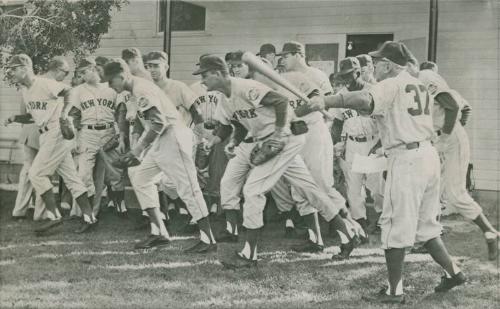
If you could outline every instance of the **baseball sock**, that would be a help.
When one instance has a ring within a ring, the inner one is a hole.
[[[228,232],[234,235],[238,235],[237,227],[238,211],[239,210],[227,210],[225,211],[226,217],[227,226],[226,228]]]
[[[200,219],[197,222],[200,232],[200,240],[205,243],[209,244],[211,243],[215,244],[215,240],[213,236],[208,216]]]
[[[151,230],[151,235],[156,235],[156,236],[160,234],[160,229],[152,222],[150,222]]]
[[[303,216],[303,222],[307,229],[309,237],[309,240],[316,244],[319,244],[319,238],[317,232],[317,224],[316,220],[315,213],[312,213],[307,215]]]
[[[346,226],[341,216],[337,215],[329,222],[336,231],[341,239],[341,243],[344,244],[351,242],[351,238]]]
[[[84,215],[84,221],[88,223],[94,223],[96,220],[92,212],[92,208],[90,202],[90,198],[89,198],[87,193],[83,193],[75,199],[78,205],[82,211]]]
[[[294,228],[294,225],[293,220],[289,219],[286,219],[285,226],[285,227],[289,227]]]
[[[483,233],[490,232],[497,234],[498,233],[488,220],[483,213],[480,213],[473,221],[475,224],[479,226]]]
[[[116,204],[119,212],[125,212],[127,211],[124,202],[122,206],[122,202],[124,201],[125,195],[125,191],[123,190],[119,190],[121,191],[114,191]]]
[[[261,228],[255,229],[248,229],[247,227],[246,234],[246,238],[245,245],[243,249],[239,254],[243,257],[247,259],[253,260],[257,260],[257,243],[260,233]]]
[[[440,237],[435,238],[430,240],[425,243],[424,246],[428,251],[434,260],[436,262],[445,270],[448,277],[455,275],[460,272],[459,268],[452,260],[450,256],[447,251],[447,250]]]
[[[391,249],[386,249],[385,254],[386,264],[388,272],[388,278],[389,284],[388,295],[399,295],[403,294],[402,281],[402,275],[404,263],[405,252],[405,248],[393,248]]]
[[[53,193],[52,188],[41,194],[41,197],[46,206],[46,209],[51,213],[52,213],[54,218],[56,218],[56,213],[55,211],[57,207],[56,206],[55,194]]]
[[[324,245],[321,233],[320,225],[319,224],[318,213],[316,213],[314,214],[315,220],[316,234],[318,238],[318,242],[317,243],[322,246]]]

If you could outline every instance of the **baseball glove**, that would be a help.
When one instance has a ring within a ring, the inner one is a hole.
[[[69,119],[65,118],[59,118],[61,132],[64,139],[69,140],[73,139],[75,135],[73,129],[72,125]]]
[[[283,141],[273,139],[265,140],[262,144],[257,144],[252,150],[250,157],[250,162],[254,165],[260,165],[268,161],[277,155],[283,150],[285,146],[285,142]]]
[[[208,166],[209,162],[209,155],[210,151],[206,149],[205,148],[203,143],[199,143],[197,146],[196,150],[195,159],[195,164],[198,169],[204,169]]]
[[[118,134],[116,134],[107,142],[102,146],[103,151],[107,152],[108,151],[115,149],[119,144],[120,135]]]
[[[118,168],[124,169],[126,168],[135,166],[140,165],[141,161],[130,152],[127,152],[119,157],[118,160],[113,162],[112,165]]]

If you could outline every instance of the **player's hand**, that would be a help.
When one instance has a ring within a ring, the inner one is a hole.
[[[308,104],[312,110],[317,111],[323,110],[325,109],[325,105],[324,96],[320,94],[317,95],[310,98]]]
[[[126,146],[124,141],[121,137],[119,140],[119,143],[117,147],[117,151],[122,154],[126,152]]]
[[[4,122],[4,126],[8,126],[10,124],[14,122],[15,118],[15,116],[11,116],[7,118]]]
[[[339,158],[343,158],[345,155],[345,143],[343,142],[339,142],[334,145],[334,156]]]
[[[235,143],[232,141],[231,141],[225,146],[224,151],[227,157],[230,159],[234,158],[237,155],[234,152],[234,151],[236,147]]]

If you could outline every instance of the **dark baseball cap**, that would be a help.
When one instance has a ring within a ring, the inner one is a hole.
[[[200,62],[199,67],[196,71],[191,74],[196,75],[198,75],[211,70],[216,70],[221,71],[228,72],[228,68],[227,64],[224,59],[218,56],[214,55],[204,55],[206,56],[200,58]]]
[[[102,56],[97,56],[95,59],[96,64],[99,66],[105,66],[110,60],[109,58]]]
[[[272,53],[276,54],[276,49],[274,45],[269,43],[265,43],[267,44],[263,44],[260,48],[259,53],[256,54],[259,56],[264,56],[268,54]]]
[[[360,70],[360,64],[357,58],[355,57],[349,57],[342,59],[339,64],[339,75],[344,75],[353,71]]]
[[[114,76],[121,73],[126,72],[129,70],[127,65],[123,59],[117,58],[116,59],[112,59],[104,66],[104,70],[105,80],[109,80],[110,79]]]
[[[122,59],[124,59],[126,61],[130,59],[137,58],[141,58],[142,56],[142,55],[139,49],[134,47],[135,48],[129,48],[122,50]]]
[[[147,62],[151,62],[156,61],[161,62],[168,62],[168,54],[162,51],[154,51],[149,53],[145,56],[146,63]]]
[[[364,67],[368,65],[370,63],[372,63],[372,57],[367,54],[362,54],[357,56],[356,57],[359,62],[360,66],[360,67]]]
[[[10,58],[8,64],[4,67],[9,68],[20,66],[32,67],[32,61],[30,57],[28,55],[24,54],[16,54]]]
[[[242,57],[244,52],[240,50],[234,52],[232,52],[226,57],[225,61],[242,61]]]
[[[88,57],[81,59],[77,65],[76,68],[77,71],[88,67],[97,66],[97,65],[96,61],[94,57]]]
[[[429,61],[425,61],[420,64],[420,70],[437,70],[437,64],[435,62]]]
[[[388,60],[401,66],[406,66],[408,60],[411,56],[411,52],[408,49],[404,44],[400,42],[390,41],[386,41],[378,50],[370,52],[369,55],[373,58],[384,58]]]
[[[304,47],[301,43],[294,41],[289,41],[291,42],[286,42],[283,46],[281,53],[277,55],[279,56],[290,53],[299,53],[305,56]]]

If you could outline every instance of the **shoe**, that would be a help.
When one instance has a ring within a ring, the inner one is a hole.
[[[496,237],[494,238],[486,238],[486,242],[488,250],[488,259],[491,261],[496,260],[496,259],[498,255],[498,238]]]
[[[256,267],[257,265],[257,260],[252,260],[248,259],[243,256],[238,252],[235,252],[234,254],[230,256],[230,258],[224,261],[220,261],[223,266],[228,269],[232,269],[247,268]]]
[[[18,216],[12,215],[11,218],[14,221],[23,221],[27,219],[27,216],[25,215]]]
[[[71,205],[69,203],[65,202],[61,202],[60,205],[61,209],[65,210],[69,210],[71,209]]]
[[[417,254],[427,254],[429,253],[426,247],[422,245],[423,246],[415,246],[410,249],[410,253]]]
[[[225,230],[216,238],[217,242],[233,243],[237,243],[238,241],[238,235],[233,234],[229,232],[226,230]]]
[[[449,278],[445,275],[441,277],[441,281],[439,285],[434,288],[435,292],[446,292],[455,287],[463,284],[466,282],[466,278],[464,274],[460,272]]]
[[[53,228],[62,224],[63,222],[63,221],[61,218],[56,220],[50,220],[39,225],[34,231],[37,233],[42,233],[47,231]]]
[[[307,241],[307,242],[300,245],[293,246],[292,249],[292,250],[296,252],[315,253],[322,252],[324,248],[323,246],[313,242],[310,240]]]
[[[199,242],[192,246],[184,250],[185,253],[206,253],[214,251],[218,250],[217,249],[217,245],[215,244],[208,244],[204,242],[200,241]]]
[[[375,302],[387,304],[405,304],[405,296],[404,294],[398,295],[387,295],[386,291],[387,291],[388,287],[383,287],[381,290],[371,295],[366,295],[362,296],[363,300],[371,302]]]
[[[290,239],[296,238],[296,232],[294,228],[289,226],[290,227],[285,227],[285,238]]]
[[[349,259],[351,252],[353,251],[356,246],[355,245],[354,240],[352,240],[348,243],[339,245],[341,250],[340,253],[337,254],[332,256],[332,260],[340,261]]]
[[[155,247],[162,246],[166,245],[170,243],[169,239],[163,236],[159,235],[149,235],[146,239],[139,242],[134,245],[134,249],[147,249]]]
[[[90,232],[96,228],[97,224],[97,222],[92,223],[84,222],[74,231],[74,233],[79,234],[87,233]]]

